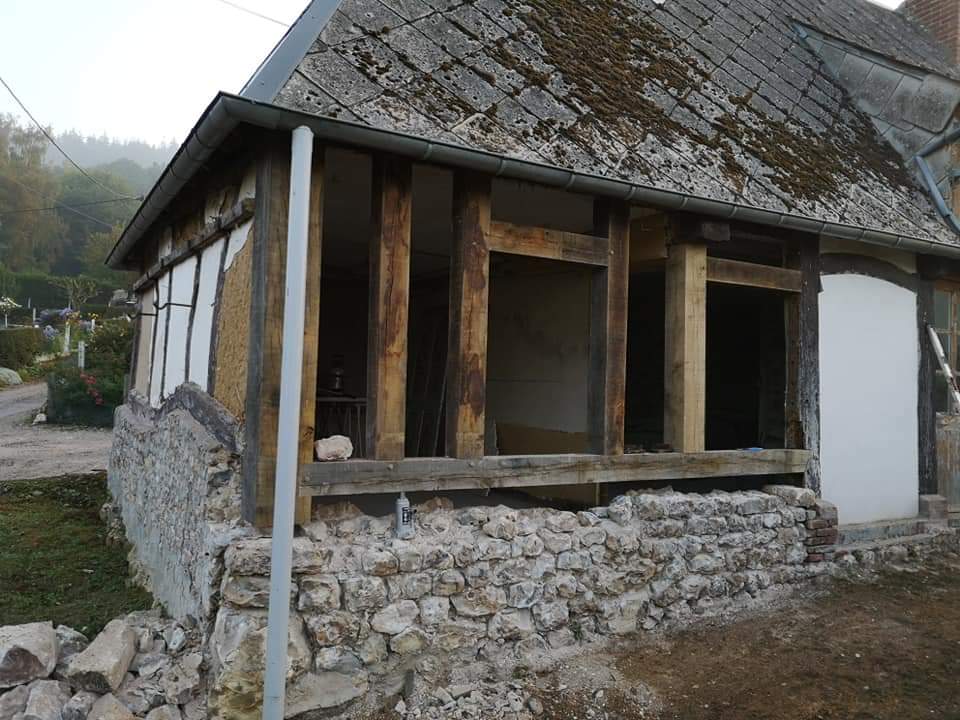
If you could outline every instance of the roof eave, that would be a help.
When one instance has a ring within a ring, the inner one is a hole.
[[[507,177],[588,194],[613,197],[651,206],[844,238],[890,247],[960,258],[960,247],[922,238],[827,221],[651,187],[574,171],[363,125],[348,121],[299,112],[231,94],[220,93],[207,108],[188,137],[125,229],[107,260],[109,267],[122,268],[127,256],[183,187],[204,164],[223,140],[241,124],[288,132],[299,126],[308,126],[318,139],[409,157],[413,160],[469,169],[499,177]]]

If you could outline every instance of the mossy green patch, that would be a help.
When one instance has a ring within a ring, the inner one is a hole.
[[[136,610],[152,606],[151,595],[128,584],[127,547],[106,544],[106,525],[99,519],[99,509],[108,498],[105,475],[101,473],[31,481],[11,481],[0,483],[0,625],[49,620],[72,627],[90,636],[96,634],[111,618]]]

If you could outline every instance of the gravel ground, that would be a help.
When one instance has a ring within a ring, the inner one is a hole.
[[[0,389],[0,481],[43,478],[71,474],[80,474],[106,469],[112,437],[109,430],[67,427],[43,424],[34,426],[31,422],[36,412],[46,400],[46,385],[42,382]]]

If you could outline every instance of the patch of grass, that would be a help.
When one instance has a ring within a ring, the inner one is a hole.
[[[72,627],[92,637],[113,617],[136,610],[152,606],[152,597],[141,589],[128,586],[127,547],[106,544],[106,529],[97,512],[108,498],[105,473],[38,480],[0,483],[0,625],[49,620]]]

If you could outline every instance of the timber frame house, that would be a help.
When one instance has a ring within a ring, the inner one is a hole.
[[[279,415],[292,130],[306,127],[313,135],[299,448],[297,522],[309,520],[313,498],[422,491],[521,489],[589,507],[613,484],[753,487],[776,478],[822,491],[821,410],[823,278],[855,276],[906,283],[917,302],[906,335],[918,360],[903,379],[912,391],[911,495],[938,493],[935,448],[934,371],[924,329],[934,314],[934,280],[952,273],[960,242],[907,162],[952,129],[960,76],[923,31],[904,17],[852,0],[831,5],[802,1],[729,3],[667,2],[554,3],[314,0],[240,95],[221,94],[211,103],[123,235],[108,263],[138,270],[142,305],[131,386],[159,408],[183,382],[193,382],[243,422],[243,517],[260,528],[271,524]],[[906,132],[881,134],[893,125],[832,67],[845,58],[939,81],[940,102]],[[549,392],[537,388],[553,366],[516,333],[535,325],[540,302],[570,320],[538,345],[564,348]],[[349,435],[361,456],[338,462],[314,461],[313,442],[333,429]],[[848,28],[841,5],[865,13],[861,31]],[[941,206],[946,168],[941,162],[933,187]],[[579,58],[578,42],[594,43],[598,57]],[[550,276],[565,278],[540,295]]]

